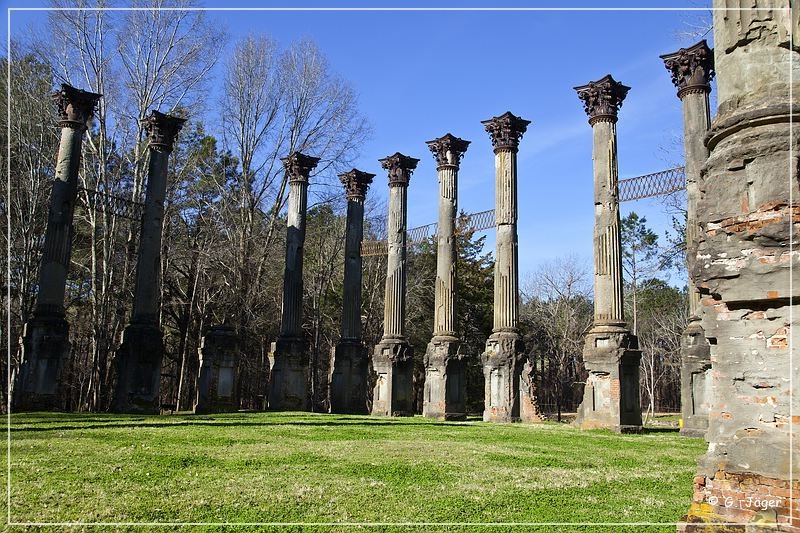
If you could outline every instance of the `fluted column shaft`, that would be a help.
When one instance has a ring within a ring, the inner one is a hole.
[[[67,280],[70,264],[73,230],[72,223],[77,192],[83,134],[101,96],[64,85],[53,96],[59,108],[61,136],[51,195],[40,270],[36,303],[32,318],[24,325],[21,346],[21,365],[17,374],[13,400],[14,411],[63,408],[65,404],[65,382],[63,374],[68,365],[71,349],[69,338],[69,325],[66,320],[64,306]]]
[[[435,283],[433,336],[426,350],[424,361],[426,375],[423,392],[423,415],[427,417],[454,420],[460,420],[466,418],[466,356],[461,352],[456,330],[457,277],[457,245],[456,241],[457,185],[459,163],[471,142],[448,134],[427,143],[436,160],[439,188],[439,199],[437,243],[437,271]]]
[[[310,173],[319,162],[319,158],[308,156],[299,152],[294,152],[282,160],[289,179],[289,194],[287,210],[287,230],[280,333],[280,338],[293,339],[302,337],[303,263],[304,244],[306,228],[307,194]]]
[[[168,171],[168,159],[185,120],[153,110],[142,122],[148,134],[150,159],[140,234],[132,317],[125,329],[115,362],[117,374],[117,383],[111,408],[113,412],[132,413],[158,413],[160,409],[160,392],[161,370],[164,348],[159,313],[160,302],[161,244]]]
[[[344,340],[360,342],[362,333],[361,322],[362,265],[361,244],[363,237],[364,197],[348,197],[346,226],[342,323],[341,328],[341,338]]]
[[[287,231],[281,323],[280,335],[284,337],[302,337],[303,262],[303,250],[305,237],[308,181],[300,179],[294,179],[290,181],[287,217]]]
[[[313,404],[312,396],[316,380],[316,363],[311,364],[309,350],[302,331],[303,305],[303,256],[306,224],[307,192],[310,173],[317,165],[320,159],[296,152],[282,159],[289,181],[289,194],[287,212],[287,231],[280,331],[277,340],[272,343],[269,356],[270,364],[270,377],[267,402],[270,409],[283,409],[306,410]]]
[[[593,131],[593,163],[595,218],[594,237],[594,328],[606,326],[621,328],[625,327],[623,305],[621,243],[619,204],[616,125],[618,112],[630,88],[608,76],[575,88],[587,114]]]
[[[53,95],[59,106],[61,117],[61,136],[45,235],[35,314],[63,316],[66,282],[70,264],[73,228],[72,223],[76,199],[82,140],[87,127],[87,121],[92,115],[101,95],[86,92],[64,85],[60,91]]]
[[[131,323],[140,324],[159,325],[159,310],[161,259],[161,243],[168,170],[168,160],[178,133],[186,120],[154,111],[143,122],[149,136],[149,153],[150,157],[139,245],[132,317]]]
[[[696,261],[697,242],[700,230],[699,226],[697,208],[699,194],[699,186],[701,170],[707,159],[709,153],[704,143],[704,139],[710,127],[710,112],[708,91],[693,91],[684,94],[681,99],[682,103],[684,135],[685,170],[687,194],[686,240],[688,269],[690,273]],[[690,320],[699,320],[700,295],[690,275],[688,281],[689,305],[689,312]]]
[[[437,272],[435,284],[434,336],[455,336],[456,290],[456,262],[457,254],[455,234],[455,222],[457,211],[457,180],[458,166],[446,164],[438,167],[439,193],[439,210],[437,244]]]
[[[700,235],[697,208],[700,193],[699,186],[702,168],[709,156],[709,151],[705,143],[705,137],[711,126],[709,102],[710,82],[714,75],[714,65],[713,50],[709,48],[706,41],[702,40],[693,46],[660,56],[671,75],[672,81],[678,90],[676,95],[681,99],[683,118],[685,170],[687,195],[686,250],[688,272],[692,271],[696,262],[697,241]],[[699,322],[700,296],[690,275],[688,283],[689,293],[689,312],[690,322]]]
[[[518,327],[518,253],[517,230],[517,154],[520,141],[530,122],[507,112],[502,115],[482,122],[491,138],[495,156],[496,256],[494,274],[494,308],[493,331],[486,343],[486,348],[481,357],[485,382],[484,421],[504,421],[536,420],[539,416],[536,402],[535,385],[525,364],[525,349]]]
[[[389,183],[388,243],[387,275],[385,288],[384,331],[381,341],[375,346],[373,358],[373,370],[377,375],[373,391],[372,414],[387,416],[408,416],[413,414],[413,348],[408,342],[405,331],[406,297],[406,237],[407,215],[407,189],[411,175],[419,160],[402,154],[398,152],[380,160],[382,167],[388,171]]]
[[[618,112],[630,88],[608,76],[575,88],[589,118],[593,136],[593,169],[595,220],[594,233],[594,327],[586,334],[583,355],[584,365],[588,374],[584,384],[583,399],[578,409],[575,424],[583,428],[605,428],[620,432],[637,432],[642,430],[639,378],[640,353],[637,337],[630,333],[624,320],[621,233],[620,228],[616,125]]]
[[[362,261],[361,248],[363,232],[364,205],[366,193],[374,175],[354,169],[339,176],[346,190],[348,203],[346,224],[341,337],[337,345],[333,348],[329,390],[330,409],[332,413],[341,413],[364,414],[369,412],[367,396],[369,387],[367,348],[362,344],[361,313],[362,273]]]
[[[620,219],[619,208],[616,121],[602,120],[592,124],[593,136],[594,196],[595,202],[594,253],[594,325],[608,325],[619,326],[624,325]]]
[[[704,40],[688,48],[682,48],[676,52],[660,56],[671,75],[673,83],[678,90],[677,95],[682,101],[686,187],[687,191],[686,252],[688,272],[692,272],[697,262],[696,258],[701,231],[698,218],[698,203],[700,195],[701,169],[710,155],[704,141],[710,126],[709,93],[711,89],[710,82],[713,76],[713,52]],[[708,429],[711,373],[710,347],[700,320],[700,296],[693,279],[689,276],[688,285],[689,320],[681,338],[681,436],[703,437]]]
[[[132,317],[131,323],[159,325],[159,308],[161,261],[161,244],[168,170],[168,158],[174,147],[175,140],[186,120],[154,111],[142,122],[149,134],[149,154],[150,158],[140,236]]]
[[[400,183],[390,184],[387,243],[388,244],[387,275],[385,289],[384,329],[383,338],[405,339],[406,289],[406,239],[407,217],[407,183]]]
[[[501,148],[495,150],[496,181],[495,185],[496,223],[496,241],[497,257],[495,263],[494,292],[494,323],[493,332],[518,331],[518,247],[517,224],[517,149]]]
[[[72,221],[77,191],[77,183],[83,131],[70,126],[62,128],[55,178],[52,189],[50,208],[45,236],[41,267],[39,275],[39,289],[37,297],[36,312],[63,315],[66,283],[70,260],[73,228]]]
[[[148,174],[140,235],[132,318],[131,323],[159,325],[159,304],[161,269],[161,244],[165,197],[167,182],[169,152],[151,144]]]

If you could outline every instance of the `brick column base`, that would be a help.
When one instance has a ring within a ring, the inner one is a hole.
[[[792,487],[789,480],[775,479],[749,473],[728,473],[719,470],[713,477],[700,475],[694,478],[694,493],[693,502],[688,513],[678,525],[678,531],[704,533],[712,531],[788,531],[796,532],[800,531],[800,480],[795,480]]]

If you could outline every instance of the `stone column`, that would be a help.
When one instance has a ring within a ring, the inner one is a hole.
[[[237,395],[239,350],[237,337],[233,328],[228,326],[214,326],[203,337],[199,351],[200,366],[197,379],[197,393],[194,408],[194,414],[224,412],[236,412],[239,407],[239,400]]]
[[[519,304],[518,283],[517,192],[517,155],[519,143],[530,122],[507,112],[502,115],[482,122],[490,136],[495,154],[496,254],[494,276],[494,322],[493,331],[486,343],[486,350],[481,357],[484,369],[485,385],[485,406],[483,420],[503,422],[538,419],[533,384],[523,373],[525,362],[524,346],[518,327],[518,308]]]
[[[69,326],[65,318],[64,303],[67,277],[70,264],[73,228],[72,222],[76,198],[82,139],[90,119],[101,95],[84,91],[62,83],[61,89],[53,95],[60,115],[61,139],[51,196],[39,279],[37,301],[32,317],[24,326],[22,338],[22,362],[15,387],[14,410],[45,410],[64,408],[64,375],[70,357]]]
[[[456,272],[457,252],[455,230],[457,211],[457,178],[460,162],[470,142],[448,134],[427,143],[436,160],[439,185],[439,215],[437,241],[437,272],[435,284],[434,331],[425,355],[425,374],[423,416],[448,420],[462,420],[466,418],[466,368],[463,354],[459,350],[459,340],[456,333]]]
[[[359,414],[368,414],[368,350],[362,343],[361,314],[362,267],[361,244],[363,237],[364,203],[367,190],[375,175],[354,169],[339,176],[345,188],[348,202],[346,226],[342,321],[340,339],[333,351],[333,362],[331,366],[330,393],[330,408],[332,413]]]
[[[270,377],[268,397],[268,408],[280,410],[309,410],[311,401],[309,383],[310,376],[308,344],[302,331],[303,301],[303,251],[305,236],[307,201],[307,191],[310,173],[318,164],[319,158],[308,156],[297,151],[282,160],[289,177],[289,198],[288,202],[286,251],[280,333],[276,341],[272,343],[270,355]]]
[[[697,248],[698,224],[697,207],[701,170],[708,157],[708,151],[703,141],[710,127],[710,109],[709,105],[710,81],[713,75],[713,52],[704,40],[688,48],[683,48],[673,53],[660,56],[670,72],[682,103],[683,115],[686,185],[687,191],[687,226],[686,230],[687,256],[687,265],[690,272],[694,267]],[[689,308],[689,322],[682,336],[681,347],[681,402],[682,422],[680,434],[685,436],[702,437],[708,428],[711,365],[709,348],[699,316],[700,295],[690,277],[688,284]]]
[[[800,285],[797,281],[800,258],[796,242],[800,229],[800,125],[796,117],[800,114],[800,44],[792,43],[790,11],[766,0],[714,0],[714,64],[717,78],[718,110],[705,141],[710,154],[701,174],[697,210],[699,226],[692,276],[701,296],[700,319],[710,348],[712,396],[707,436],[708,451],[698,462],[698,472],[694,480],[694,498],[687,517],[686,531],[705,531],[726,529],[722,522],[745,524],[738,530],[767,531],[797,531],[800,519],[798,440],[800,366],[797,357],[797,329],[800,312]],[[794,335],[794,362],[791,348]]]
[[[121,413],[159,413],[161,366],[164,349],[160,324],[161,260],[161,242],[168,171],[168,159],[177,136],[186,120],[154,111],[143,122],[149,138],[149,165],[137,260],[135,288],[132,317],[123,334],[123,340],[116,357],[117,382],[111,411]]]
[[[380,160],[383,169],[388,170],[389,178],[388,248],[387,271],[385,291],[384,334],[379,344],[374,347],[373,367],[377,376],[373,391],[372,415],[413,416],[413,350],[405,335],[406,295],[406,237],[407,215],[407,189],[411,175],[420,160],[398,153]]]
[[[585,340],[584,363],[589,374],[585,386],[583,400],[578,410],[576,424],[583,428],[606,428],[621,432],[639,432],[642,426],[639,390],[639,366],[641,354],[638,348],[638,339],[628,330],[623,311],[623,285],[621,253],[616,130],[617,114],[629,89],[608,75],[600,80],[575,88],[584,105],[593,133],[593,156],[595,200],[594,253],[594,323]]]

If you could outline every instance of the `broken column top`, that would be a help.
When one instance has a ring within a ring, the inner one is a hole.
[[[67,84],[62,84],[61,89],[54,93],[52,96],[58,107],[58,112],[60,117],[59,126],[83,130],[87,130],[87,122],[94,114],[95,108],[102,95],[78,89]]]
[[[598,122],[609,122],[616,123],[618,111],[630,88],[617,81],[609,74],[599,80],[590,82],[585,85],[573,87],[578,92],[578,96],[583,102],[585,111],[589,117],[589,124],[593,125]]]
[[[714,64],[713,49],[708,47],[706,40],[703,40],[690,47],[681,49],[675,52],[659,56],[664,60],[665,67],[671,72],[673,84],[678,88],[678,97],[682,99],[685,94],[698,93],[705,94],[711,91],[710,81],[714,76]]]
[[[434,156],[437,162],[438,167],[442,167],[448,165],[458,167],[470,143],[471,142],[454,136],[449,132],[442,137],[426,142]]]
[[[375,175],[370,173],[364,172],[354,168],[347,172],[339,175],[340,181],[344,184],[348,200],[364,200],[368,189]]]
[[[151,148],[160,151],[171,152],[174,147],[174,143],[179,132],[182,128],[186,120],[178,117],[162,113],[156,110],[152,110],[150,115],[141,121],[148,134]]]
[[[420,160],[397,152],[395,154],[379,160],[383,168],[389,171],[389,187],[402,186],[408,186],[412,172],[416,167]]]
[[[526,120],[514,115],[510,111],[503,114],[481,122],[490,135],[493,147],[495,152],[506,149],[517,151],[521,139],[531,121]]]
[[[305,155],[297,150],[281,160],[290,177],[290,183],[295,182],[300,182],[307,183],[311,172],[317,165],[321,158]]]

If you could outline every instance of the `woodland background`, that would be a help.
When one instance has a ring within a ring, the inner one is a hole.
[[[323,50],[310,40],[282,44],[263,34],[241,38],[224,66],[224,79],[210,78],[227,36],[201,11],[50,11],[46,36],[12,43],[9,79],[7,59],[2,61],[2,99],[10,95],[10,123],[3,112],[0,133],[10,148],[10,161],[2,154],[2,206],[10,231],[1,234],[9,253],[1,266],[10,273],[2,293],[10,327],[2,330],[10,346],[10,370],[4,357],[0,365],[13,376],[19,366],[18,339],[35,303],[38,269],[59,137],[51,94],[63,82],[104,95],[84,141],[74,242],[66,305],[73,349],[68,404],[75,411],[108,410],[114,384],[112,366],[122,332],[130,316],[139,221],[115,215],[105,204],[89,210],[90,190],[132,201],[142,203],[148,152],[141,121],[153,108],[189,119],[171,156],[161,267],[161,318],[167,350],[162,371],[161,403],[177,410],[192,409],[200,341],[208,327],[224,323],[235,328],[241,340],[239,395],[242,409],[263,409],[268,375],[267,352],[279,329],[284,251],[287,178],[279,159],[296,150],[322,158],[311,179],[304,266],[304,328],[311,347],[314,410],[326,411],[331,348],[338,342],[342,292],[345,196],[336,174],[349,170],[371,128],[359,108],[354,88],[329,68]],[[682,236],[685,216],[681,194],[668,198],[664,207],[674,214],[674,231],[658,237],[635,212],[623,219],[626,313],[642,345],[642,406],[649,412],[679,410],[679,336],[686,323],[686,289],[671,286],[665,279],[685,279]],[[529,358],[534,364],[540,408],[556,417],[576,409],[583,392],[582,335],[592,325],[591,271],[573,256],[540,266],[522,279],[521,325]],[[468,396],[472,413],[483,409],[483,376],[479,357],[492,326],[493,259],[481,236],[462,230],[459,241],[458,322],[463,351],[469,355]],[[432,331],[436,247],[429,241],[409,249],[408,332],[415,349],[417,408],[421,412],[424,352]],[[371,348],[382,334],[385,257],[364,258],[363,303],[364,342]],[[365,239],[380,239],[384,234],[386,206],[367,195]],[[222,84],[222,100],[210,102],[206,95],[210,83]],[[384,187],[385,176],[377,175],[371,188]],[[159,7],[164,2],[153,0],[141,5]]]

